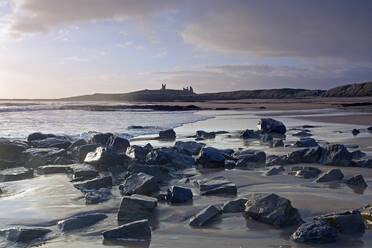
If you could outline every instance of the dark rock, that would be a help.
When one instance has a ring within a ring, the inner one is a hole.
[[[286,129],[285,125],[281,122],[270,118],[262,118],[264,119],[260,119],[257,125],[258,130],[262,131],[264,133],[275,133],[284,134],[286,133]]]
[[[141,172],[139,173],[130,175],[124,182],[120,187],[121,192],[125,195],[139,194],[146,195],[151,195],[159,191],[159,186],[157,181],[156,178],[147,174]]]
[[[360,130],[358,129],[353,129],[352,132],[353,135],[355,136],[359,134],[360,132]]]
[[[291,168],[291,172],[288,174],[298,177],[305,178],[305,179],[317,177],[322,171],[319,169],[315,167],[309,167],[297,166]]]
[[[74,141],[73,141],[70,146],[70,147],[67,148],[70,150],[72,150],[77,147],[83,146],[88,144],[88,140],[84,139],[78,139]]]
[[[87,205],[96,204],[109,200],[111,197],[111,190],[107,188],[100,188],[99,190],[87,192],[85,196],[86,203]]]
[[[366,153],[363,152],[359,150],[351,152],[352,158],[353,159],[360,159],[366,156]]]
[[[324,215],[315,217],[314,220],[321,220],[327,222],[333,227],[337,229],[340,233],[345,234],[353,234],[364,233],[365,229],[365,225],[362,217],[359,211],[357,210],[351,210],[353,211],[349,211]]]
[[[190,155],[197,155],[199,154],[201,150],[205,145],[204,143],[193,142],[191,141],[187,142],[177,141],[175,144],[175,146],[179,151],[180,152]]]
[[[141,241],[146,240],[151,238],[151,229],[149,225],[148,220],[139,220],[137,221],[125,224],[113,229],[103,232],[103,235],[106,240],[120,240]]]
[[[233,160],[225,160],[224,164],[224,168],[228,169],[232,169],[236,167],[236,162]]]
[[[35,132],[35,133],[30,134],[27,139],[28,142],[31,142],[37,140],[41,140],[46,139],[52,137],[56,137],[56,135],[50,134],[44,134],[39,132]]]
[[[90,144],[95,144],[101,146],[106,147],[106,146],[113,135],[112,133],[97,133],[92,136],[89,141]]]
[[[43,228],[23,228],[19,227],[17,228],[13,228],[0,230],[0,236],[4,236],[7,240],[15,242],[27,243],[33,241],[37,239],[41,239],[42,238],[51,231],[51,230]]]
[[[336,241],[338,237],[338,231],[328,223],[324,221],[311,221],[313,222],[303,224],[291,235],[291,239],[296,242],[303,243],[315,243],[319,244],[324,243],[331,243]]]
[[[66,149],[71,145],[71,141],[68,139],[64,137],[51,137],[49,138],[48,138],[40,140],[35,140],[30,142],[33,147],[40,148],[53,148]]]
[[[344,166],[350,166],[352,162],[352,157],[351,153],[347,150],[345,146],[340,144],[331,144],[333,145],[328,145],[326,146],[321,159],[320,162],[325,165]]]
[[[146,155],[146,163],[148,164],[163,165],[168,165],[172,167],[173,168],[180,169],[191,168],[194,164],[195,162],[193,157],[185,154],[180,153],[174,148],[158,148],[160,149],[155,149]]]
[[[23,167],[17,167],[19,168],[8,169],[1,171],[0,172],[0,182],[4,182],[21,180],[33,178],[34,173],[33,169],[27,169]]]
[[[238,159],[238,161],[236,164],[236,168],[246,169],[251,168],[255,168],[260,166],[264,166],[266,162],[266,156],[265,152],[258,150],[242,150],[244,151],[239,151],[233,154],[233,158]]]
[[[273,136],[271,134],[267,133],[266,133],[262,135],[260,140],[262,141],[260,142],[269,143],[271,144],[273,141]]]
[[[292,207],[291,202],[287,199],[279,196],[275,194],[253,194],[248,200],[246,204],[245,212],[245,216],[261,222],[279,227],[283,227],[302,224],[303,222],[299,213],[297,209]]]
[[[222,168],[224,165],[225,157],[223,153],[219,150],[215,148],[211,147],[205,147],[207,148],[202,148],[197,158],[196,159],[196,163],[200,164],[205,168]]]
[[[15,161],[19,160],[22,155],[22,154],[28,147],[26,144],[18,141],[12,141],[5,139],[0,139],[0,159],[5,160],[15,160]],[[1,169],[2,169],[1,165],[0,168]]]
[[[315,148],[310,148],[312,149],[307,148],[294,151],[288,155],[287,161],[289,164],[306,163],[318,163],[319,161],[322,157],[324,153],[324,149],[321,147],[317,147]]]
[[[371,205],[364,207],[361,211],[361,216],[365,219],[368,224],[369,222],[369,226],[372,224],[370,224],[372,221],[372,205]]]
[[[268,176],[277,175],[282,172],[285,171],[284,167],[282,166],[273,166],[269,168],[270,169],[263,174],[266,176]]]
[[[141,172],[149,175],[155,177],[156,181],[159,183],[163,183],[169,180],[171,177],[169,174],[169,169],[161,165],[145,165],[135,164],[131,164],[128,168],[128,173],[130,174],[134,174],[139,173]]]
[[[340,169],[332,169],[317,178],[315,181],[319,183],[322,182],[327,182],[341,180],[345,177]]]
[[[98,171],[88,166],[81,165],[83,166],[75,167],[73,168],[74,178],[74,179],[79,178],[84,179],[82,180],[87,180],[95,178],[100,175],[99,174]]]
[[[260,132],[258,131],[256,131],[248,129],[246,130],[241,133],[241,137],[244,139],[259,139],[260,137]]]
[[[81,190],[96,190],[102,188],[108,188],[112,187],[112,177],[110,176],[105,176],[107,177],[93,179],[80,183],[78,183],[74,184],[75,187]]]
[[[125,153],[130,144],[128,140],[124,138],[116,136],[111,136],[108,141],[107,146],[107,150],[111,152],[120,154]]]
[[[359,167],[368,168],[372,168],[372,159],[367,159],[369,160],[363,160],[355,162],[354,161],[355,165],[355,166]]]
[[[266,159],[267,163],[266,161],[266,166],[267,166],[284,165],[288,163],[288,159],[287,155],[277,156],[279,155],[270,155],[269,157],[268,155]]]
[[[37,172],[40,174],[51,174],[62,173],[69,174],[67,173],[72,173],[72,171],[71,167],[63,165],[45,165],[47,166],[42,166],[37,168]]]
[[[33,167],[33,168],[49,164],[55,164],[58,162],[60,162],[60,158],[68,158],[68,155],[66,151],[67,150],[55,148],[30,148],[23,152],[25,159],[25,165],[28,167]]]
[[[128,196],[124,196],[121,202],[121,204],[118,213],[118,220],[121,221],[128,223],[129,222],[143,219],[147,219],[151,217],[152,216],[154,211],[157,206],[157,199],[155,198],[142,195],[134,194],[135,195]]]
[[[273,141],[270,146],[276,148],[280,147],[284,147],[284,143],[283,140],[279,139],[281,140],[273,140]]]
[[[198,138],[207,139],[214,139],[216,135],[215,132],[207,132],[200,130],[199,129],[196,133],[196,137]]]
[[[237,189],[236,185],[229,181],[225,178],[221,176],[222,177],[217,177],[210,179],[203,179],[194,181],[194,185],[198,190],[201,196],[202,195],[206,195],[225,194],[229,194],[236,195],[237,193]]]
[[[84,161],[88,153],[93,152],[99,147],[97,144],[88,144],[80,146],[73,148],[73,150],[72,151],[75,157],[80,161]]]
[[[346,180],[346,184],[349,184],[347,185],[357,187],[364,188],[368,187],[368,186],[364,179],[362,175],[357,175],[355,176],[354,176]]]
[[[129,147],[128,147],[126,151],[126,155],[132,159],[142,163],[145,162],[146,158],[147,155],[149,151],[145,148],[137,145],[133,145]]]
[[[74,230],[83,228],[91,226],[107,218],[107,215],[103,214],[95,213],[93,214],[88,214],[84,215],[76,216],[63,220],[59,221],[57,225],[64,232],[68,232]]]
[[[169,190],[169,199],[171,203],[183,203],[187,202],[192,201],[193,197],[193,193],[192,193],[191,189],[179,186],[172,186]]]
[[[237,200],[233,200],[226,202],[223,206],[223,212],[226,213],[233,213],[244,212],[245,209],[245,205],[247,201],[247,199],[235,199]]]
[[[316,140],[312,138],[303,138],[301,139],[294,144],[297,147],[314,147],[319,146],[318,142],[314,141]]]
[[[292,135],[292,136],[301,137],[309,137],[313,135],[311,134],[307,131],[303,131],[305,130],[298,132]]]
[[[161,140],[175,140],[176,138],[176,134],[174,130],[172,129],[167,129],[169,130],[160,131],[159,133],[159,137],[157,137]]]
[[[207,207],[190,219],[189,225],[195,227],[200,227],[205,226],[207,225],[222,213],[221,209],[218,207],[214,205],[212,205]]]
[[[128,158],[126,155],[122,154],[113,153],[102,147],[99,147],[93,152],[88,153],[85,159],[84,158],[84,162],[95,166],[100,169],[106,170],[109,166],[110,167],[118,165],[126,165],[128,162]]]

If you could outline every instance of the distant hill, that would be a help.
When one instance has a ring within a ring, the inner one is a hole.
[[[165,89],[163,90],[143,90],[134,92],[118,94],[96,94],[73,97],[59,99],[57,100],[70,101],[132,101],[156,102],[179,101],[190,101],[223,100],[257,99],[276,99],[293,98],[316,97],[321,95],[324,91],[319,90],[293,89],[287,88],[281,89],[253,90],[246,90],[226,92],[212,93],[197,94],[193,92],[182,90]]]
[[[368,82],[364,83],[356,84],[352,84],[336,87],[326,91],[321,94],[322,97],[363,97],[372,96],[372,82]]]

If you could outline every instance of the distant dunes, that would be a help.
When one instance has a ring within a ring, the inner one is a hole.
[[[320,95],[323,97],[363,97],[372,96],[372,82],[368,82],[364,83],[356,84],[352,84],[336,87],[324,92]]]

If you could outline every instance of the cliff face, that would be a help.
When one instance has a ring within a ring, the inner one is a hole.
[[[331,89],[321,94],[322,97],[361,97],[372,96],[372,82],[365,82],[367,83],[356,84],[352,84],[341,86],[334,88]]]

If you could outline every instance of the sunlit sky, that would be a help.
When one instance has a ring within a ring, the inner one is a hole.
[[[171,88],[180,88],[191,84],[196,92],[206,92],[287,87],[316,89],[325,89],[346,83],[372,81],[372,0],[229,0],[33,0],[0,0],[0,98],[54,98],[96,93],[118,93],[147,88],[158,89],[164,81]]]

